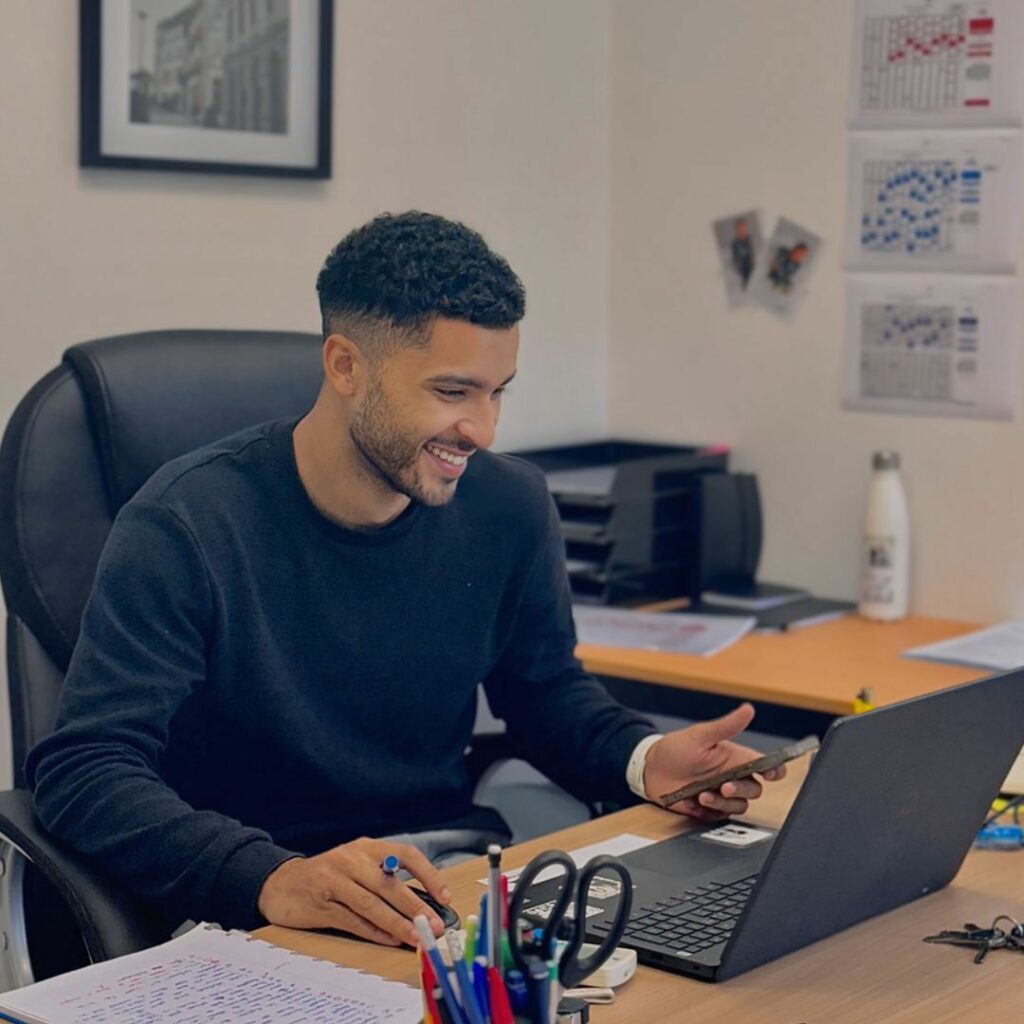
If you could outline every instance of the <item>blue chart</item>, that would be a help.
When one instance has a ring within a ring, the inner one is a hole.
[[[1021,138],[1019,132],[902,132],[853,133],[848,152],[847,267],[851,269],[996,273],[1013,273],[1019,250]]]
[[[863,317],[863,345],[910,350],[951,348],[954,340],[955,312],[953,306],[886,305],[865,305]]]
[[[977,275],[867,273],[848,275],[846,289],[845,341],[843,351],[843,405],[847,408],[875,411],[995,419],[1012,419],[1018,402],[1018,343],[1021,333],[1022,290],[1014,276]]]
[[[978,318],[965,312],[961,317],[952,305],[894,304],[865,304],[862,308],[860,365],[860,395],[865,398],[891,398],[948,401],[954,398],[954,374],[971,376],[976,370],[976,360],[963,354],[976,352]]]
[[[861,245],[864,250],[877,253],[930,254],[949,252],[957,248],[957,227],[973,228],[978,225],[978,210],[973,208],[981,202],[981,171],[970,169],[959,171],[953,160],[913,161],[870,160],[865,162],[863,188],[864,204],[861,227]]]

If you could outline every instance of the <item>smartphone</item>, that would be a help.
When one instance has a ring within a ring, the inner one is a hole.
[[[726,770],[716,775],[695,781],[677,790],[661,796],[659,800],[662,806],[668,807],[684,799],[695,796],[705,791],[717,789],[726,782],[748,777],[756,773],[764,772],[817,749],[819,745],[818,737],[812,735],[782,748],[745,763]]]

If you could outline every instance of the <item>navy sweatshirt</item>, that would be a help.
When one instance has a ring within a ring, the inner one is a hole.
[[[629,799],[624,770],[633,748],[653,727],[617,705],[575,659],[570,600],[556,514],[541,473],[520,459],[477,452],[449,505],[433,508],[412,503],[392,524],[370,531],[349,530],[325,518],[308,498],[295,466],[291,420],[258,426],[167,464],[122,508],[104,550],[66,681],[56,731],[31,752],[27,767],[39,817],[53,834],[100,864],[139,896],[162,907],[175,921],[190,917],[246,928],[260,924],[256,901],[265,876],[294,853],[312,854],[357,837],[427,829],[472,814],[471,787],[464,756],[474,722],[476,685],[483,682],[494,713],[505,720],[516,751],[581,799]]]

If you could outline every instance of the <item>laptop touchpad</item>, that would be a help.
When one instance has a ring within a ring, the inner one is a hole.
[[[712,871],[730,870],[734,866],[748,873],[756,872],[764,861],[776,835],[775,830],[732,820],[717,825],[701,828],[631,852],[621,858],[629,867],[684,879]]]

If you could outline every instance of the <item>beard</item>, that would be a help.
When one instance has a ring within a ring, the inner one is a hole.
[[[402,494],[419,503],[428,506],[440,506],[448,503],[454,495],[456,480],[437,480],[429,483],[423,479],[420,455],[422,443],[403,432],[378,376],[374,374],[369,379],[364,400],[354,414],[349,427],[350,438],[370,471],[383,485],[393,492]],[[458,447],[459,443],[443,442],[452,447]]]

